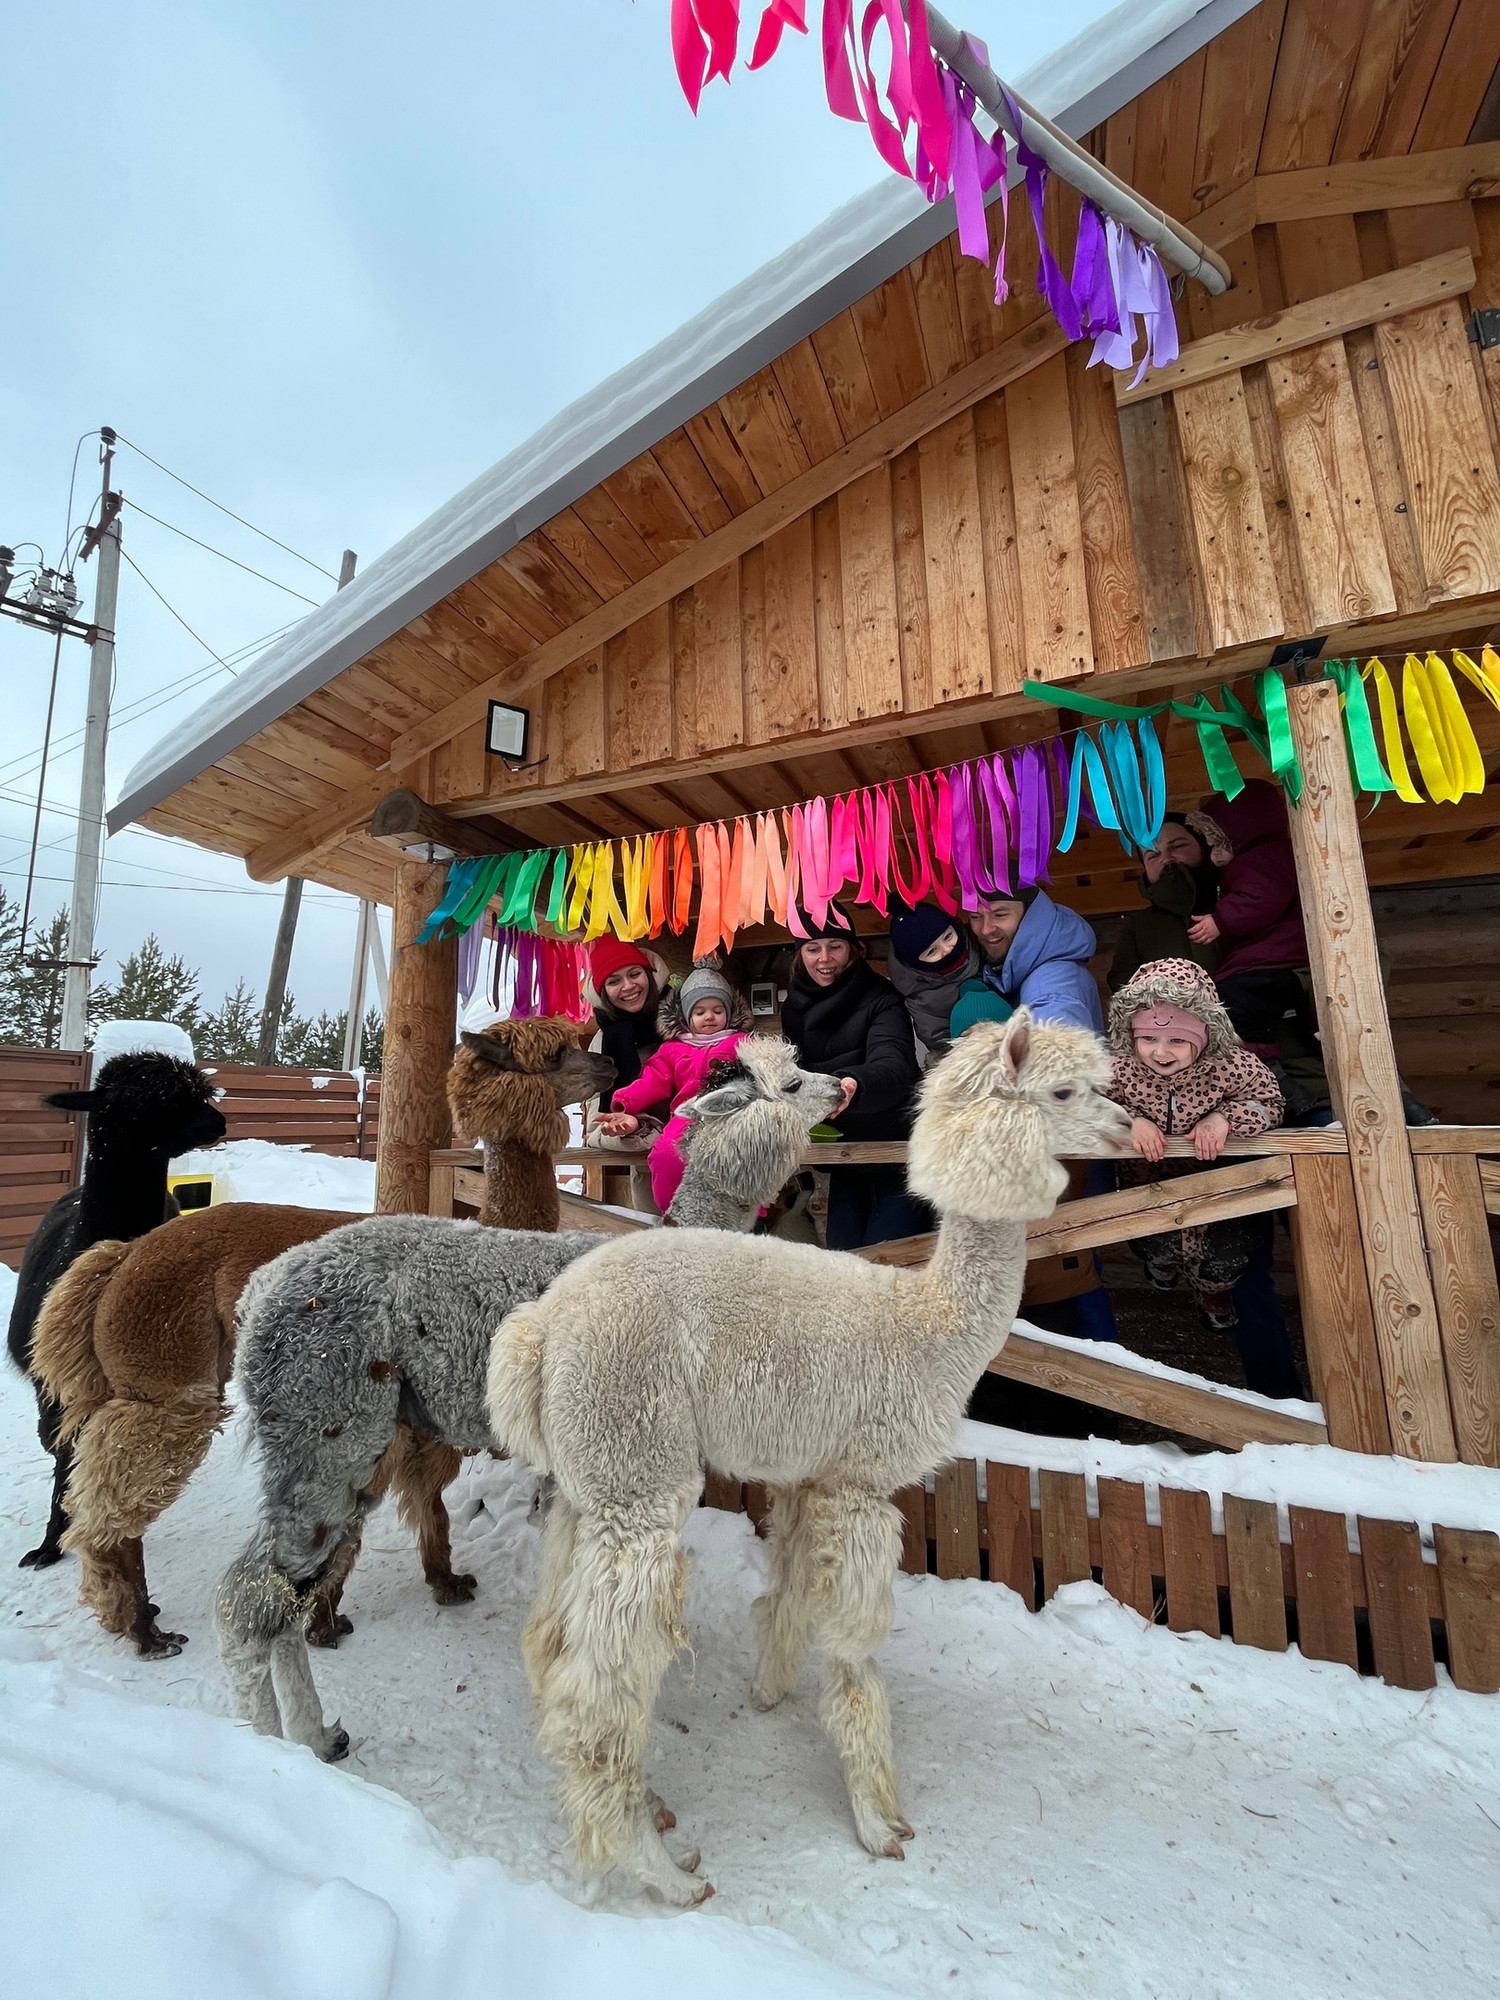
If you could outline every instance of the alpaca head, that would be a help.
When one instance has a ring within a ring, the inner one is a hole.
[[[216,1105],[217,1089],[209,1076],[192,1062],[162,1053],[145,1051],[119,1054],[102,1065],[90,1090],[53,1092],[41,1101],[51,1109],[87,1113],[89,1145],[93,1155],[163,1153],[169,1158],[222,1141],[228,1126]]]
[[[708,1088],[679,1108],[690,1127],[682,1143],[689,1173],[743,1205],[758,1208],[771,1202],[797,1170],[811,1129],[833,1113],[843,1096],[840,1079],[799,1068],[794,1047],[782,1038],[750,1036],[741,1042],[735,1059],[711,1065]]]
[[[1110,1079],[1111,1063],[1105,1044],[1093,1031],[1056,1023],[1036,1023],[1024,1006],[1005,1023],[980,1022],[958,1038],[948,1053],[927,1071],[908,1155],[908,1186],[939,1209],[985,1221],[1040,1218],[1049,1215],[1068,1182],[1057,1156],[1127,1147],[1131,1116],[1102,1094]]]
[[[566,1123],[560,1116],[563,1106],[582,1102],[610,1087],[616,1075],[613,1063],[579,1045],[583,1031],[575,1024],[559,1017],[502,1021],[479,1033],[464,1032],[448,1076],[447,1094],[457,1137],[500,1145],[509,1144],[534,1153],[551,1153],[566,1143]]]

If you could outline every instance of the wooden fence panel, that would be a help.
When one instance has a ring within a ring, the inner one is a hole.
[[[17,1269],[35,1227],[52,1204],[75,1185],[79,1168],[83,1119],[42,1108],[39,1099],[54,1092],[87,1087],[90,1057],[80,1052],[0,1048],[0,1261]]]
[[[339,1156],[373,1158],[378,1130],[378,1088],[368,1108],[361,1105],[358,1079],[348,1072],[265,1068],[252,1065],[207,1064],[221,1090],[220,1108],[227,1119],[229,1140],[262,1139],[273,1143],[303,1145],[314,1151]]]
[[[1336,1661],[1360,1672],[1356,1618],[1365,1614],[1374,1673],[1395,1687],[1422,1689],[1435,1685],[1435,1646],[1445,1638],[1450,1675],[1457,1687],[1500,1693],[1500,1537],[1486,1531],[1434,1528],[1437,1561],[1425,1560],[1415,1524],[1360,1517],[1360,1553],[1351,1553],[1343,1514],[1290,1506],[1292,1545],[1281,1543],[1275,1503],[1223,1495],[1224,1531],[1215,1533],[1208,1493],[1157,1485],[1162,1527],[1148,1526],[1147,1489],[1138,1481],[1098,1478],[1098,1521],[1090,1519],[1087,1483],[1082,1474],[1042,1469],[1039,1507],[1030,1502],[1032,1471],[1025,1465],[991,1461],[983,1467],[985,1494],[977,1496],[979,1465],[962,1459],[939,1469],[931,1494],[916,1484],[891,1496],[904,1521],[900,1569],[910,1574],[969,1578],[982,1574],[1017,1591],[1029,1610],[1039,1610],[1035,1563],[1042,1562],[1045,1602],[1066,1582],[1088,1579],[1097,1568],[1109,1593],[1155,1622],[1220,1637],[1220,1591],[1228,1586],[1233,1643],[1284,1652],[1288,1644],[1287,1601],[1299,1617],[1300,1649],[1309,1659]],[[744,1510],[761,1529],[766,1513],[765,1489],[709,1475],[704,1504]]]

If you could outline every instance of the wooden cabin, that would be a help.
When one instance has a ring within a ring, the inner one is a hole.
[[[1500,1465],[1500,1303],[1487,1231],[1500,1147],[1500,830],[1490,794],[1451,804],[1355,803],[1334,688],[1316,660],[1481,647],[1500,623],[1500,7],[1490,0],[1185,0],[1105,22],[1018,83],[1107,167],[1223,253],[1236,282],[1219,298],[1188,282],[1178,301],[1180,359],[1135,387],[1068,344],[1032,288],[1035,248],[1024,200],[1010,203],[1010,300],[997,309],[985,270],[957,253],[952,212],[890,178],[548,425],[312,614],[138,765],[112,814],[241,857],[256,880],[297,874],[395,907],[380,1174],[381,1206],[419,1210],[449,1135],[442,1083],[453,1040],[454,946],[412,943],[447,875],[424,841],[464,854],[632,836],[849,790],[1057,733],[1059,715],[1021,690],[1026,679],[1135,703],[1212,689],[1301,651],[1288,699],[1307,787],[1294,821],[1325,1052],[1342,1126],[1278,1134],[1203,1179],[1202,1214],[1293,1206],[1309,1359],[1333,1443]],[[1101,923],[1137,904],[1137,865],[1113,835],[1090,829],[1052,866],[1052,894]],[[1164,727],[1169,803],[1189,806],[1210,789],[1190,722]],[[1082,1246],[1128,1234],[1120,1213],[1078,1202],[1050,1232]],[[523,758],[486,752],[492,700],[530,711]],[[1446,1122],[1408,1133],[1397,1095],[1397,1064]],[[370,830],[377,805],[398,789],[423,802],[393,842]],[[1500,712],[1466,701],[1489,775],[1500,765]],[[1073,195],[1055,181],[1049,196],[1058,243],[1071,241]]]

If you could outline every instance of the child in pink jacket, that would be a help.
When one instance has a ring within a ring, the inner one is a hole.
[[[746,1033],[730,1028],[731,1018],[745,1009],[727,979],[711,968],[694,968],[676,991],[668,989],[658,1015],[658,1027],[670,1037],[645,1061],[638,1080],[614,1092],[611,1111],[596,1120],[599,1129],[613,1136],[626,1136],[638,1130],[641,1116],[664,1108],[671,1114],[650,1150],[648,1161],[654,1199],[664,1215],[682,1180],[686,1167],[678,1146],[688,1123],[675,1115],[679,1106],[705,1089],[710,1064],[717,1059],[732,1059]]]

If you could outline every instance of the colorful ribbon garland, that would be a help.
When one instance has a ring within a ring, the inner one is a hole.
[[[984,196],[998,184],[1002,226],[995,266],[995,303],[1006,301],[1009,147],[1003,130],[982,134],[974,93],[932,50],[924,0],[868,0],[858,16],[855,0],[824,0],[820,34],[827,104],[836,116],[865,125],[881,158],[894,171],[917,182],[930,203],[953,197],[961,252],[989,266],[992,257]],[[1145,330],[1136,378],[1177,358],[1178,338],[1169,277],[1158,253],[1085,199],[1081,204],[1071,277],[1066,277],[1045,236],[1045,199],[1050,170],[1045,160],[1018,138],[1015,159],[1023,173],[1038,246],[1037,289],[1070,341],[1087,334],[1095,340],[1090,363],[1129,368],[1141,330]],[[672,0],[671,41],[678,81],[695,116],[704,87],[716,77],[730,78],[740,34],[740,0]],[[761,13],[748,68],[759,69],[774,57],[786,28],[808,33],[806,0],[770,0]],[[984,42],[969,34],[964,41],[978,63],[990,65]],[[887,53],[883,78],[875,58],[882,29]],[[1015,131],[1024,130],[1019,107],[1006,93]]]

